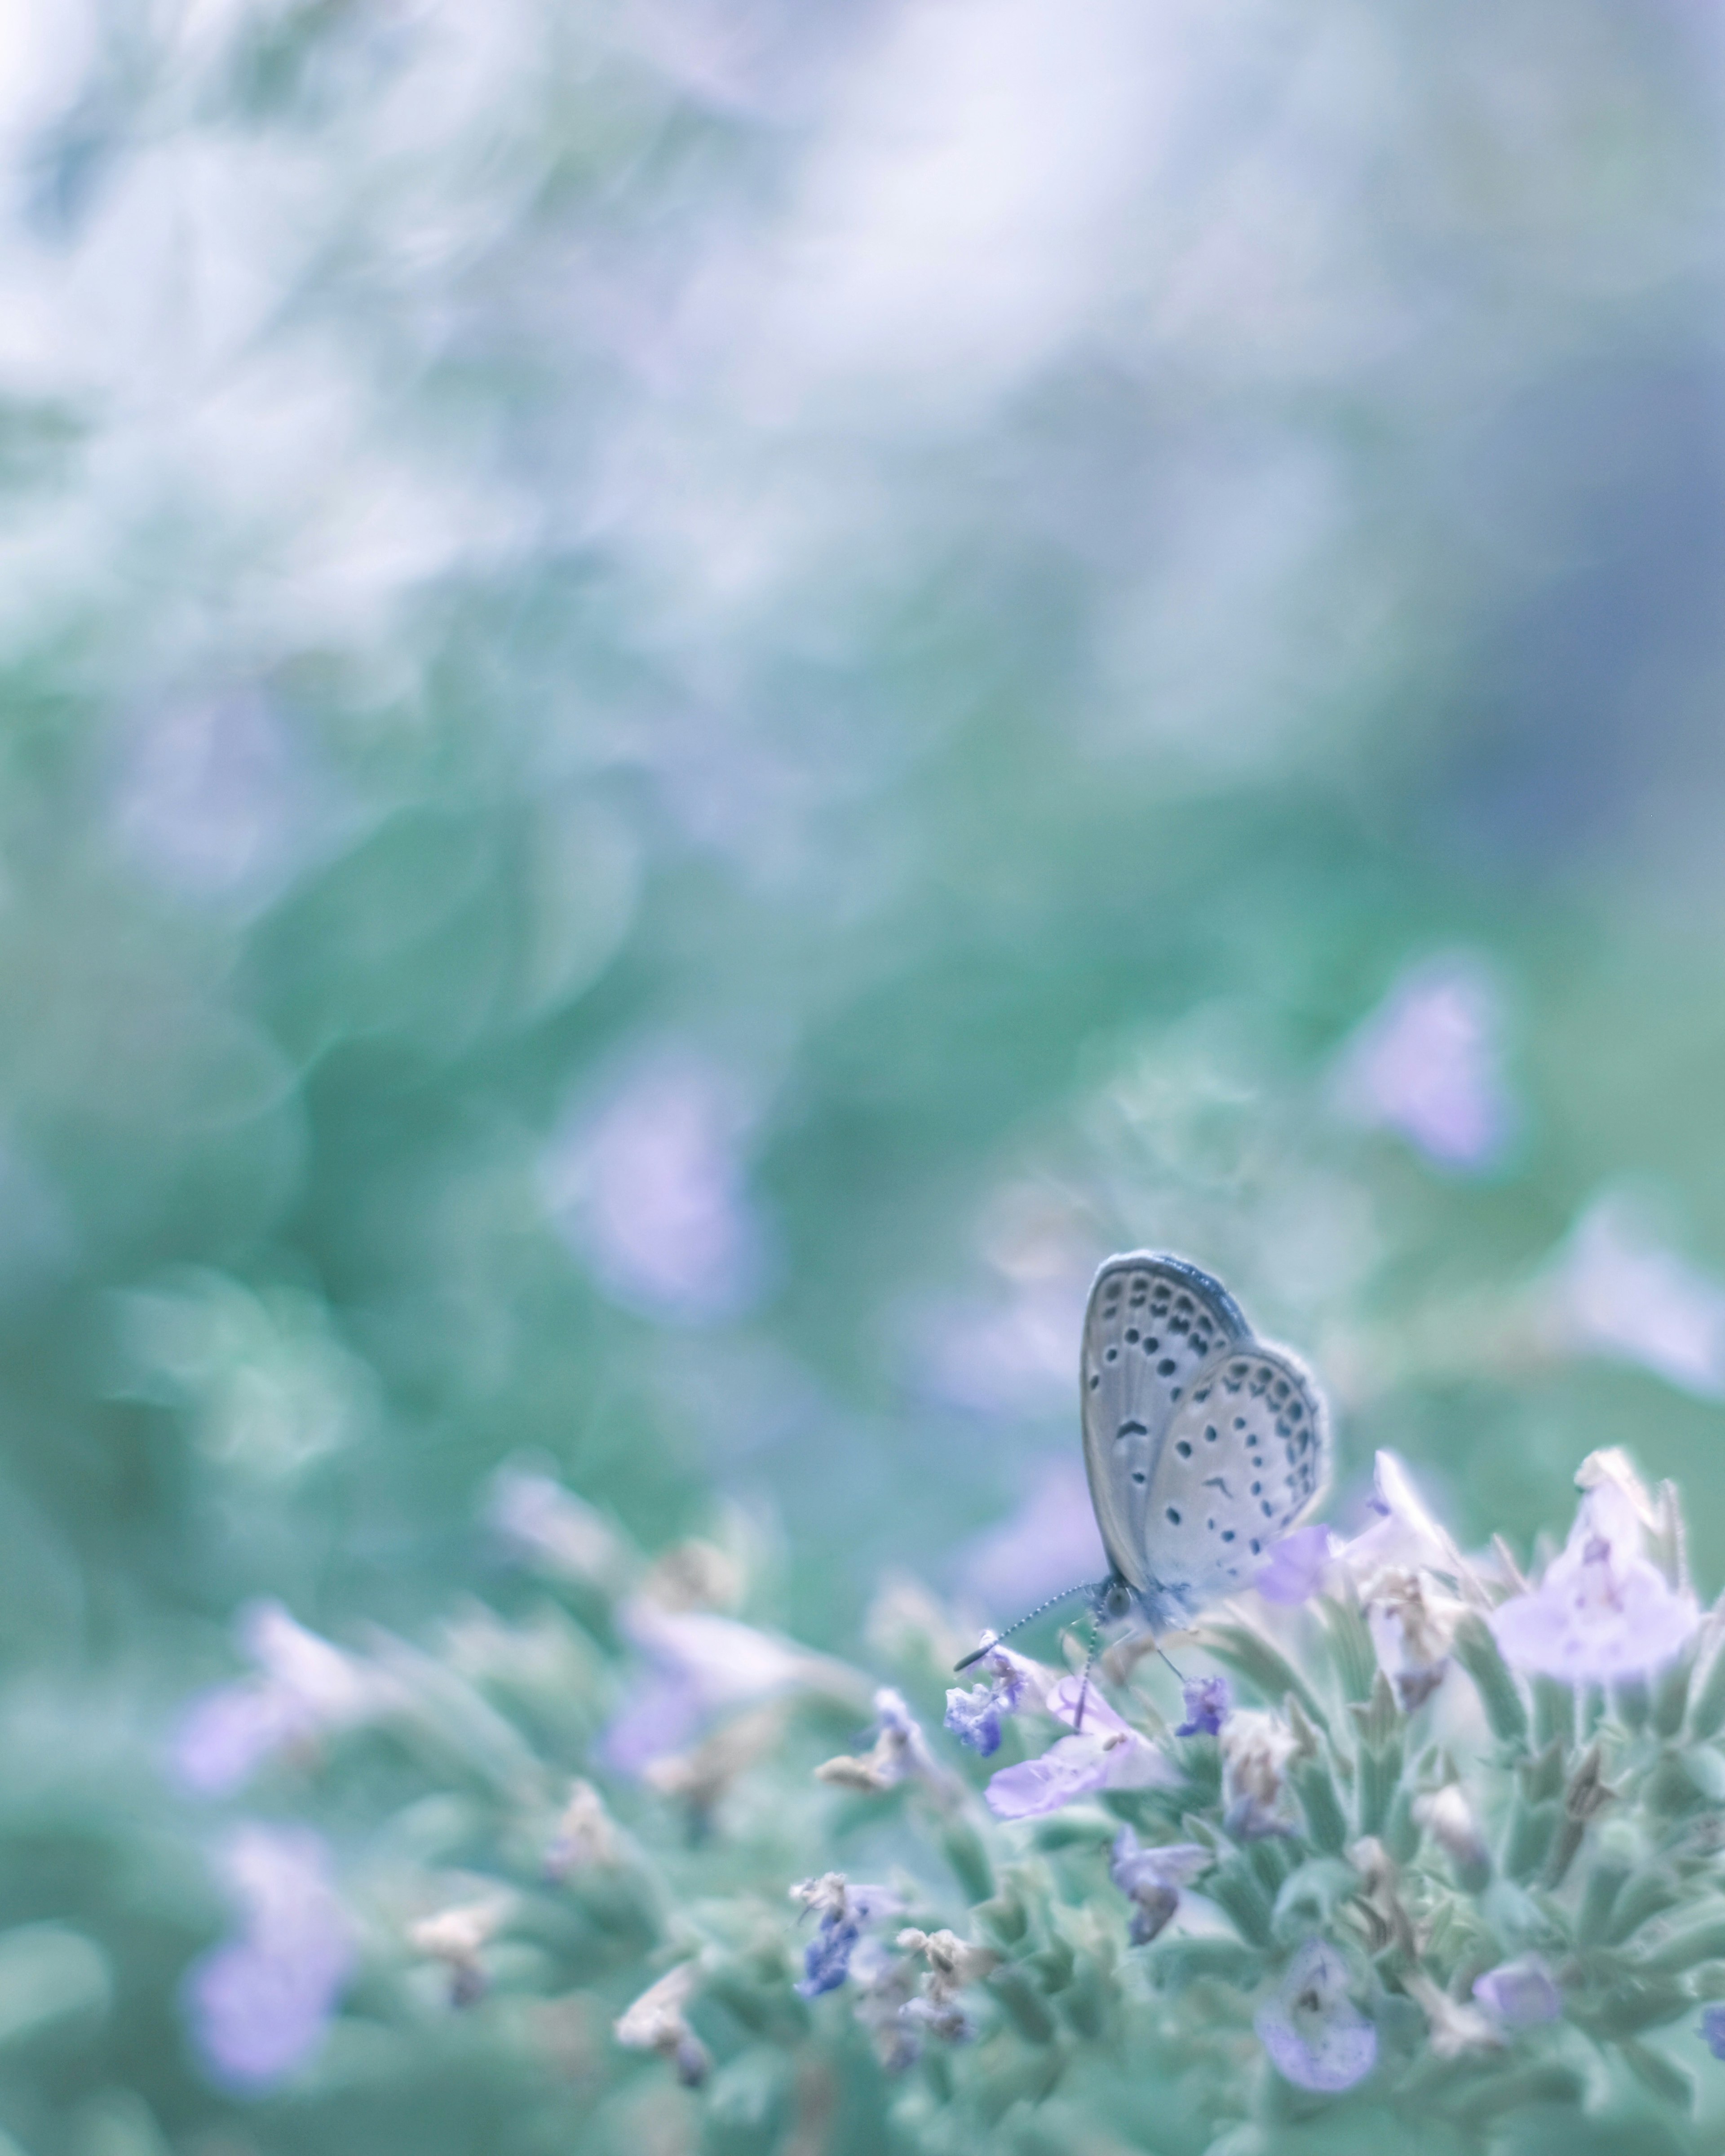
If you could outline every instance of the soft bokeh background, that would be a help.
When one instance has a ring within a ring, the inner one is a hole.
[[[1574,1462],[1612,1442],[1686,1489],[1703,1591],[1725,1581],[1725,810],[1721,31],[1691,0],[1473,0],[1428,13],[1337,0],[11,0],[0,12],[0,1917],[81,1925],[107,1957],[107,2030],[0,2046],[0,2120],[30,2156],[337,2145],[234,2107],[185,2056],[175,1973],[222,1921],[196,1852],[215,1831],[161,1769],[178,1703],[234,1666],[234,1613],[267,1594],[321,1630],[414,1626],[501,1578],[485,1491],[506,1461],[552,1470],[649,1551],[719,1518],[755,1551],[758,1616],[855,1657],[882,1575],[897,1569],[1004,1619],[1095,1562],[1076,1465],[1076,1328],[1090,1270],[1116,1247],[1174,1247],[1224,1274],[1259,1325],[1312,1358],[1338,1404],[1340,1515],[1380,1444],[1414,1459],[1468,1535],[1563,1526]]]

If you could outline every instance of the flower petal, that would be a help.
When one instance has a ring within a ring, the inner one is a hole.
[[[1056,1810],[1077,1799],[1109,1786],[1110,1756],[1099,1738],[1088,1733],[1061,1738],[1040,1758],[1001,1770],[991,1778],[986,1794],[987,1803],[998,1818],[1013,1820],[1041,1816]]]

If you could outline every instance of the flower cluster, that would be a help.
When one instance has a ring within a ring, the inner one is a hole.
[[[184,2000],[198,2059],[224,2085],[254,2091],[305,2070],[354,1986],[401,2014],[505,2015],[562,1954],[533,2041],[592,2051],[593,2028],[568,2002],[598,1990],[618,2056],[644,2053],[712,2108],[718,2142],[766,2155],[798,2088],[861,2056],[875,2138],[912,2153],[983,2143],[1007,2112],[1082,2087],[1087,2116],[1130,2112],[1135,2061],[1153,2061],[1222,2146],[1274,2156],[1321,2115],[1349,2148],[1362,2133],[1441,2131],[1445,2148],[1484,2152],[1521,2106],[1612,2132],[1651,2102],[1679,2118],[1725,2034],[1725,1621],[1704,1617],[1687,1575],[1676,1492],[1645,1488],[1620,1452],[1584,1462],[1576,1521],[1563,1548],[1525,1575],[1507,1548],[1464,1553],[1394,1455],[1380,1454],[1361,1532],[1302,1528],[1272,1549],[1255,1586],[1157,1655],[1128,1637],[1065,1670],[993,1643],[968,1685],[942,1678],[960,1645],[935,1598],[900,1588],[876,1634],[888,1683],[747,1620],[740,1566],[711,1545],[689,1543],[649,1565],[536,1487],[528,1524],[561,1522],[554,1562],[516,1520],[514,1546],[584,1611],[512,1626],[486,1613],[450,1627],[442,1660],[379,1636],[363,1656],[316,1638],[275,1609],[253,1614],[244,1635],[258,1673],[195,1707],[180,1760],[269,1757],[228,1742],[265,1701],[306,1778],[388,1723],[493,1792],[494,1862],[480,1863],[470,1799],[449,1815],[465,1867],[403,1859],[409,1842],[446,1831],[438,1806],[412,1808],[372,1866],[342,1861],[304,1830],[240,1828],[223,1862],[242,1927],[192,1969]],[[768,1901],[740,1867],[766,1845],[814,1860],[778,1872]],[[582,1732],[554,1763],[545,1732],[584,1684]],[[746,1882],[696,1895],[685,1885],[710,1861]],[[604,1584],[581,1553],[612,1552]]]

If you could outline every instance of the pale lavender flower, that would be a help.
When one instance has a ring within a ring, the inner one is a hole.
[[[1275,1542],[1253,1578],[1253,1584],[1266,1600],[1290,1607],[1304,1602],[1321,1589],[1332,1560],[1333,1540],[1330,1529],[1319,1522],[1294,1529]]]
[[[987,1681],[968,1688],[956,1687],[947,1690],[944,1727],[964,1745],[987,1758],[998,1750],[1001,1741],[1001,1717],[1016,1712],[1031,1688],[1031,1664],[997,1644],[979,1666],[987,1674]]]
[[[1027,1401],[1055,1403],[1070,1389],[1070,1344],[1081,1324],[1088,1278],[1081,1276],[1020,1281],[977,1301],[941,1301],[926,1309],[916,1327],[924,1342],[922,1358],[930,1389],[957,1405],[983,1413],[1024,1413]],[[1095,1565],[1101,1541],[1086,1496],[1089,1527],[1081,1564]],[[1006,1583],[1009,1589],[1034,1596],[1037,1589],[1017,1579]]]
[[[1358,1027],[1337,1060],[1332,1093],[1339,1111],[1361,1124],[1394,1130],[1440,1168],[1464,1171],[1487,1168],[1502,1155],[1516,1127],[1516,1108],[1502,1068],[1502,996],[1489,969],[1471,956],[1454,953],[1418,964],[1403,973],[1376,1009]]]
[[[1219,1674],[1183,1683],[1183,1707],[1185,1719],[1173,1730],[1177,1737],[1219,1734],[1222,1723],[1232,1708],[1231,1695],[1226,1679]]]
[[[1014,1820],[1047,1815],[1081,1797],[1101,1790],[1168,1786],[1179,1779],[1178,1772],[1150,1741],[1129,1726],[1103,1699],[1095,1684],[1069,1675],[1049,1694],[1048,1711],[1073,1727],[1075,1733],[1059,1740],[1040,1758],[999,1771],[989,1781],[985,1799],[998,1818]]]
[[[1696,1268],[1662,1245],[1629,1199],[1610,1194],[1591,1204],[1576,1225],[1546,1282],[1544,1297],[1558,1337],[1570,1348],[1640,1365],[1679,1389],[1707,1399],[1725,1399],[1725,1282]]]
[[[186,1789],[200,1795],[218,1797],[233,1794],[275,1754],[363,1722],[387,1705],[389,1687],[378,1673],[298,1624],[280,1603],[264,1600],[246,1607],[237,1625],[242,1650],[258,1667],[255,1677],[212,1688],[189,1703],[172,1741],[170,1758],[176,1777]]]
[[[1559,2019],[1563,2011],[1563,1996],[1543,1958],[1531,1953],[1497,1966],[1476,1979],[1472,1995],[1507,2027],[1518,2029],[1542,2025]]]
[[[1704,2010],[1699,2032],[1717,2059],[1725,2060],[1725,2004],[1713,2004]]]
[[[1603,1682],[1645,1673],[1674,1657],[1697,1629],[1701,1616],[1693,1594],[1671,1586],[1644,1553],[1644,1530],[1630,1501],[1618,1484],[1607,1480],[1585,1492],[1568,1543],[1535,1589],[1507,1599],[1489,1620],[1504,1658],[1517,1669],[1572,1681]]]
[[[242,1934],[195,1962],[187,1974],[182,1999],[195,2046],[211,2078],[240,2091],[259,2091],[292,2073],[317,2051],[354,1961],[351,1928],[332,1886],[326,1845],[311,1830],[248,1825],[231,1836],[222,1857],[225,1883],[242,1911]]]
[[[680,1752],[713,1716],[760,1703],[800,1686],[849,1695],[857,1681],[843,1666],[731,1618],[705,1611],[667,1610],[639,1596],[622,1606],[619,1629],[651,1666],[602,1738],[603,1756],[618,1771],[639,1775],[654,1761]]]
[[[1145,1848],[1130,1825],[1122,1826],[1111,1852],[1110,1875],[1114,1884],[1136,1905],[1129,1933],[1133,1944],[1145,1944],[1154,1939],[1177,1912],[1180,1890],[1214,1862],[1211,1852],[1198,1845],[1181,1844]]]
[[[1471,1575],[1453,1538],[1426,1507],[1401,1460],[1394,1453],[1382,1449],[1375,1455],[1371,1523],[1337,1552],[1337,1560],[1352,1578],[1363,1600],[1370,1599],[1382,1574],[1390,1571],[1429,1573],[1455,1581]]]
[[[1076,1580],[1096,1578],[1106,1568],[1086,1476],[1081,1461],[1073,1456],[1050,1461],[1043,1468],[1024,1500],[1008,1518],[976,1538],[961,1555],[959,1575],[967,1590],[985,1608],[1012,1602],[1028,1604],[1061,1591]],[[1065,1323],[1061,1335],[1061,1378],[1070,1386],[1070,1343],[1083,1309],[1081,1296],[1077,1317]]]
[[[1349,1998],[1348,1966],[1336,1949],[1322,1938],[1312,1938],[1296,1952],[1273,1999],[1259,2011],[1254,2025],[1272,2062],[1285,2079],[1309,2090],[1333,2094],[1353,2087],[1371,2072],[1377,2059],[1378,2037],[1375,2027]]]
[[[515,1556],[562,1577],[610,1589],[619,1586],[629,1571],[629,1554],[615,1532],[594,1508],[548,1476],[516,1467],[505,1467],[493,1480],[486,1510],[487,1522]]]
[[[305,788],[286,737],[270,706],[254,692],[240,689],[150,711],[136,725],[121,772],[113,820],[123,846],[158,880],[197,898],[262,897],[291,869],[296,826],[304,822]]]
[[[553,1224],[615,1301],[655,1317],[696,1324],[732,1318],[753,1306],[764,1291],[770,1269],[766,1228],[748,1191],[744,1147],[754,1116],[735,1081],[698,1053],[675,1046],[639,1060],[606,1101],[578,1112],[554,1137],[541,1165],[541,1190]]]

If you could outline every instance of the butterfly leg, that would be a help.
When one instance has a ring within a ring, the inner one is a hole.
[[[1088,1615],[1091,1641],[1084,1666],[1079,1699],[1073,1727],[1076,1733],[1081,1732],[1091,1671],[1101,1653],[1101,1625],[1106,1619],[1121,1614],[1129,1605],[1129,1590],[1117,1573],[1093,1587]]]

